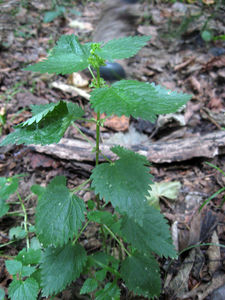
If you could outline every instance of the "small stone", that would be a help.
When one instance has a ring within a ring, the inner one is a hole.
[[[126,74],[123,68],[119,63],[113,62],[107,62],[105,66],[101,66],[100,69],[100,76],[104,78],[106,80],[112,81],[119,80],[126,78]]]

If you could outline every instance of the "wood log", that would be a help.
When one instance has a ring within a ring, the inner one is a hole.
[[[193,136],[193,137],[180,140],[180,139],[164,142],[157,141],[146,146],[146,145],[134,146],[130,149],[147,157],[150,162],[157,163],[168,163],[184,161],[194,158],[212,158],[221,154],[225,154],[225,131],[217,131],[201,136]],[[61,159],[78,161],[81,162],[95,162],[95,154],[92,150],[92,146],[85,141],[83,141],[76,139],[70,139],[62,138],[58,144],[46,145],[47,146],[32,145],[32,149],[40,153],[43,153],[57,157]],[[103,154],[110,159],[116,158],[115,154],[110,151],[110,145],[101,144],[100,148],[103,155],[100,155],[100,160],[101,162],[105,161]]]

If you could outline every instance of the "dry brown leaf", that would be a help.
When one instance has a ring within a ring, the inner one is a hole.
[[[212,274],[219,268],[220,264],[221,256],[220,251],[220,247],[212,245],[208,247],[207,254],[209,259],[209,263],[208,265],[210,274]],[[216,231],[214,231],[211,239],[211,243],[214,244],[219,244],[219,239],[217,234]]]
[[[112,129],[116,131],[124,131],[128,130],[129,126],[129,118],[125,116],[117,117],[119,116],[111,116],[104,122],[104,126]]]
[[[223,56],[215,57],[213,58],[206,63],[203,67],[204,70],[210,70],[214,67],[221,68],[225,66],[225,55],[221,55]]]
[[[197,93],[201,93],[201,84],[197,79],[195,76],[190,76],[188,80],[190,82],[191,86],[193,89],[193,90],[199,92]]]

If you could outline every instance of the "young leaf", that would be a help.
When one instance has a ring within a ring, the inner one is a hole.
[[[41,249],[39,249],[35,250],[30,248],[28,249],[23,248],[19,253],[15,258],[15,259],[19,261],[24,265],[34,265],[39,264],[39,263],[41,259]]]
[[[36,267],[32,266],[23,266],[21,272],[21,276],[24,277],[28,277],[33,274],[36,270]]]
[[[131,256],[126,258],[122,263],[121,268],[121,272],[122,278],[127,286],[129,290],[133,291],[137,295],[144,296],[149,298],[153,298],[159,296],[161,287],[161,283],[158,263],[154,257],[150,255],[147,256],[136,252]]]
[[[92,172],[91,179],[93,180],[92,185],[96,194],[99,194],[100,198],[104,198],[106,202],[111,202],[114,207],[118,209],[122,213],[126,213],[131,217],[137,219],[137,222],[142,222],[142,216],[144,209],[144,205],[146,201],[145,197],[148,191],[152,176],[149,173],[149,168],[145,166],[149,164],[146,158],[143,156],[126,149],[119,146],[116,146],[110,149],[121,158],[117,159],[113,164],[107,163],[99,164]]]
[[[115,59],[122,59],[131,57],[135,55],[141,48],[145,46],[150,39],[152,37],[148,36],[136,36],[132,37],[131,36],[122,38],[116,39],[114,39],[106,43],[100,50],[95,53],[105,60],[111,61]]]
[[[45,246],[53,245],[56,246],[60,246],[66,243],[76,235],[82,224],[85,219],[84,215],[85,209],[85,205],[83,200],[79,198],[75,195],[70,194],[70,192],[66,186],[66,178],[63,176],[59,176],[54,178],[46,188],[45,193],[41,197],[38,202],[36,213],[36,231],[39,239],[41,243]]]
[[[114,257],[103,252],[98,252],[93,255],[88,257],[89,268],[90,267],[98,267],[102,268],[102,271],[106,271],[110,272],[118,277],[119,275],[118,270],[117,272],[119,265],[119,261]],[[99,275],[102,276],[103,276],[103,274]]]
[[[116,283],[107,283],[104,288],[104,289],[97,291],[95,295],[95,300],[120,300],[120,290]]]
[[[8,197],[16,191],[18,187],[19,179],[18,177],[12,177],[8,178],[4,177],[0,177],[0,199],[4,199],[4,200],[8,199]]]
[[[9,287],[9,296],[11,300],[36,300],[38,295],[39,289],[38,283],[37,283],[35,279],[31,278],[27,278],[25,281],[17,280],[13,280]]]
[[[15,131],[10,134],[1,142],[0,146],[11,144],[39,144],[44,145],[54,143],[58,143],[63,136],[66,130],[70,125],[74,121],[82,116],[84,112],[79,106],[73,103],[68,103],[61,101],[56,105],[47,107],[45,106],[32,107],[34,112],[34,116],[32,118],[17,126]]]
[[[42,247],[40,242],[36,236],[32,238],[30,242],[30,248],[34,250],[40,250]]]
[[[102,269],[95,272],[95,277],[98,281],[102,281],[106,278],[107,272],[107,270],[106,269]]]
[[[11,240],[16,239],[21,239],[25,238],[27,234],[25,230],[22,227],[18,226],[16,227],[11,228],[9,232],[9,236]]]
[[[35,267],[27,266],[23,266],[21,262],[17,260],[9,260],[7,261],[6,262],[6,267],[9,273],[12,275],[20,274],[23,277],[29,276],[36,271]]]
[[[122,233],[127,240],[127,241],[131,243],[133,247],[137,248],[139,252],[145,253],[148,252],[155,252],[160,256],[176,258],[176,254],[175,249],[172,243],[169,227],[167,223],[162,214],[156,209],[152,207],[147,205],[143,213],[142,218],[143,224],[138,223],[133,219],[129,217],[125,216],[122,221],[121,229]]]
[[[79,43],[78,38],[74,35],[62,35],[56,45],[51,52],[49,56],[45,60],[34,65],[29,66],[25,68],[25,70],[32,71],[40,72],[41,73],[45,73],[68,74],[75,72],[80,71],[88,67],[89,63],[88,62],[88,58],[90,54],[91,44],[89,43],[83,45]]]
[[[14,260],[7,260],[5,263],[7,270],[11,275],[15,275],[21,272],[22,268],[22,263],[20,261]]]
[[[80,294],[85,294],[90,293],[97,289],[98,285],[98,281],[96,279],[92,278],[87,278],[89,279],[86,279],[80,291]]]
[[[8,178],[4,177],[0,177],[0,217],[4,216],[8,211],[9,210],[9,206],[6,202],[6,201],[9,197],[12,194],[16,191],[18,187],[19,179],[16,177],[12,177]]]
[[[90,211],[88,214],[88,220],[101,224],[104,224],[110,227],[117,221],[117,219],[116,215],[113,215],[107,211],[101,211],[95,210],[97,211]]]
[[[47,248],[43,255],[41,266],[42,282],[43,292],[43,296],[47,296],[58,293],[63,290],[66,286],[79,277],[82,271],[85,264],[87,258],[86,253],[84,249],[81,245],[77,244],[74,247],[71,243],[57,248],[51,247]]]
[[[157,114],[165,114],[175,112],[191,98],[191,95],[180,93],[170,91],[160,86],[157,86],[153,83],[140,82],[133,80],[122,80],[115,83],[110,87],[106,87],[93,90],[91,93],[91,100],[92,106],[96,112],[105,113],[109,115],[115,114],[119,116],[123,115],[130,116],[130,115],[136,118],[140,117],[140,118],[154,122]]]
[[[65,12],[66,11],[64,6],[56,6],[55,10],[46,12],[44,16],[44,20],[43,18],[44,23],[47,23],[52,21],[59,16],[64,14]]]

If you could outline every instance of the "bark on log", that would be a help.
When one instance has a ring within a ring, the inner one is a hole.
[[[147,157],[149,161],[156,163],[167,163],[183,161],[199,157],[213,158],[214,157],[221,154],[225,154],[225,131],[217,131],[201,136],[195,136],[181,140],[176,140],[164,142],[155,142],[147,146],[145,145],[140,145],[136,147],[132,147],[131,149]],[[45,146],[33,145],[32,148],[37,152],[55,156],[62,159],[69,160],[73,160],[81,162],[93,162],[95,159],[95,153],[92,152],[92,147],[87,142],[75,139],[68,139],[62,138],[59,143]],[[100,148],[103,154],[113,160],[116,156],[110,150],[110,145],[100,145]],[[100,161],[105,161],[104,157],[100,155]]]

